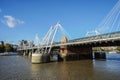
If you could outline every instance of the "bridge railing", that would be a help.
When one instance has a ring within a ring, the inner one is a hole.
[[[86,41],[91,40],[104,39],[117,37],[120,37],[120,31],[118,32],[111,33],[99,35],[88,37],[75,39],[74,40],[70,40],[67,42],[75,42]]]

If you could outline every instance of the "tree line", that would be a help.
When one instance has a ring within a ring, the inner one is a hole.
[[[94,46],[93,51],[107,51],[105,52],[115,51],[120,52],[120,46],[118,46],[114,48],[106,47],[95,47]]]
[[[119,45],[116,49],[116,50],[120,51],[120,47]]]
[[[5,44],[0,44],[0,53],[7,52],[15,52],[16,50],[16,48],[12,47],[14,46],[8,43]]]

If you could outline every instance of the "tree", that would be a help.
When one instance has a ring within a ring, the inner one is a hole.
[[[7,43],[5,43],[5,45],[3,41],[0,41],[0,53],[7,52],[15,52],[17,48],[16,45],[11,44]]]
[[[120,46],[119,47],[118,45],[117,50],[120,51]]]
[[[10,44],[6,43],[5,46],[5,52],[10,52],[12,50],[12,46]]]
[[[0,53],[3,53],[4,51],[4,45],[0,44]]]

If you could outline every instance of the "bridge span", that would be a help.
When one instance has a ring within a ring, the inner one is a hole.
[[[87,37],[74,39],[72,40],[67,40],[67,39],[64,35],[62,38],[61,42],[57,42],[53,43],[51,51],[51,53],[58,52],[61,56],[63,59],[66,55],[67,56],[71,57],[71,55],[74,60],[74,58],[79,59],[93,59],[93,55],[92,52],[93,54],[92,48],[95,47],[101,47],[105,46],[103,47],[109,46],[107,47],[112,46],[120,46],[120,30],[119,32],[115,32],[106,34],[99,35]],[[18,49],[17,49],[19,53],[23,54],[24,52],[24,55],[28,54],[30,55],[36,52],[36,51],[41,47],[37,46],[32,47],[26,46],[22,47],[18,47]],[[50,45],[43,45],[42,44],[41,48],[42,46],[44,51],[44,48],[50,48]],[[105,59],[105,54],[101,55],[104,57],[101,57]],[[102,54],[100,53],[95,54],[98,56],[98,54]]]
[[[119,32],[115,32],[106,34],[99,35],[87,37],[74,39],[73,40],[69,40],[65,42],[57,42],[53,43],[52,47],[55,48],[53,47],[67,46],[82,45],[80,46],[85,45],[91,45],[93,47],[98,47],[102,46],[100,47],[105,46],[120,46],[120,30]],[[18,51],[22,50],[33,49],[40,48],[37,46],[32,47],[26,46],[21,46],[23,47],[18,47],[17,51],[18,49]],[[50,47],[50,45],[46,45],[48,46],[44,45],[41,47]]]

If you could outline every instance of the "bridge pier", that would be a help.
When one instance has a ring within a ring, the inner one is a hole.
[[[60,52],[62,58],[63,58],[64,61],[79,60],[84,59],[93,59],[92,51],[92,47],[79,47],[81,46],[75,47],[69,46],[65,49],[66,48],[59,49],[61,50],[61,54]]]
[[[28,56],[31,57],[32,53],[32,51],[29,51],[29,52]]]
[[[26,51],[23,51],[23,56],[26,56]]]
[[[23,56],[27,56],[29,54],[29,50],[24,50],[23,52]]]
[[[68,50],[66,45],[62,45],[64,46],[60,46],[60,55],[64,62],[65,60],[66,62],[66,57],[68,53]],[[62,36],[61,43],[66,43],[68,41],[66,37],[67,36]]]
[[[93,59],[92,51],[92,47],[88,46],[89,47],[81,46],[77,46],[79,45],[72,47],[74,46],[68,46],[67,51],[68,49],[68,53],[66,57],[66,58],[68,61],[71,60],[75,60],[88,59]]]
[[[42,63],[41,58],[42,60],[42,54],[40,54],[34,53],[36,54],[32,54],[31,62],[34,63]]]
[[[49,54],[45,54],[36,53],[32,54],[32,57],[31,62],[34,63],[46,63],[50,62],[50,55]]]
[[[105,60],[106,58],[106,53],[104,52],[94,52],[94,59],[98,59],[96,60],[100,59]]]
[[[22,51],[18,51],[16,52],[20,55],[22,55],[23,51],[21,50]]]
[[[70,46],[64,45],[60,46],[60,54],[64,61],[76,60],[85,59],[93,59],[92,50],[92,46],[83,44],[82,46],[80,45],[76,45],[78,44],[74,45],[68,45]],[[61,43],[66,43],[67,42],[67,38],[64,36],[63,35]]]

